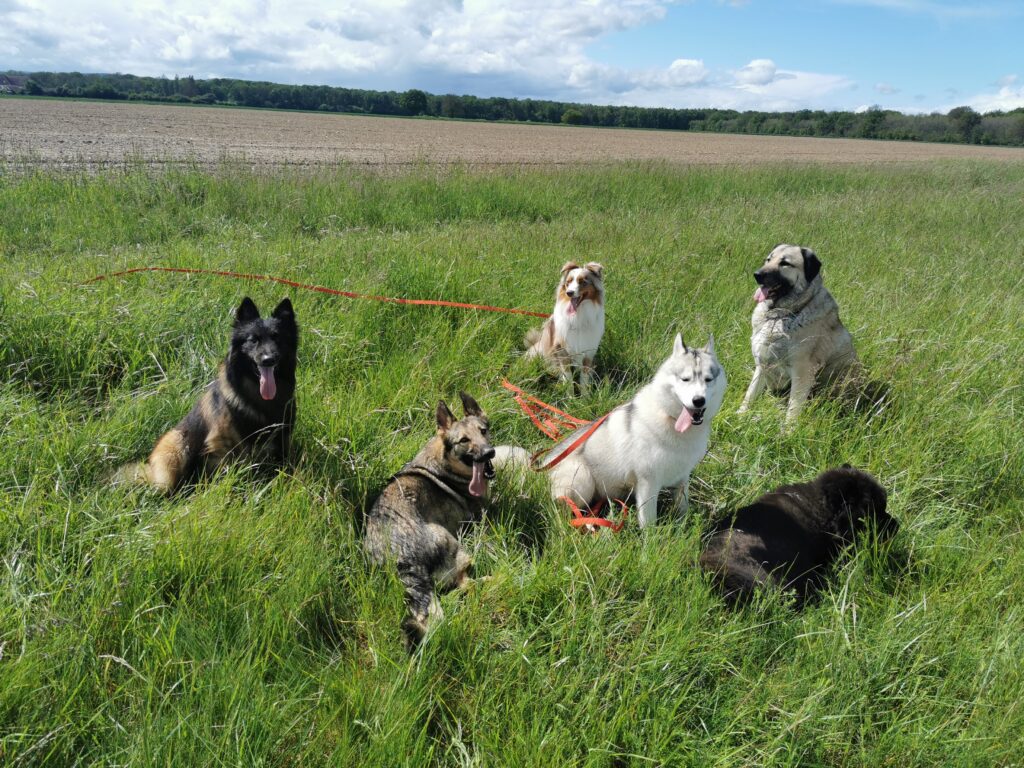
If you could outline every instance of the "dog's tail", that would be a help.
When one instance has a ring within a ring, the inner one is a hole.
[[[528,348],[532,347],[540,341],[542,337],[542,328],[532,328],[527,333],[525,337],[525,342]]]
[[[115,470],[107,476],[107,483],[115,487],[132,486],[141,486],[149,483],[149,476],[147,470],[146,462],[134,462],[122,466]]]
[[[495,457],[492,461],[496,469],[515,469],[524,471],[530,468],[530,454],[524,449],[520,447],[508,445],[504,445],[495,447]]]

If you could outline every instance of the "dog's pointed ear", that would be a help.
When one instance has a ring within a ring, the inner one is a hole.
[[[801,251],[803,259],[805,280],[809,283],[820,273],[821,263],[815,252],[811,249],[805,247],[801,247]]]
[[[245,297],[236,311],[235,316],[235,326],[237,327],[245,324],[260,318],[259,310],[253,301],[249,297]]]
[[[603,271],[604,267],[600,263],[594,262],[590,262],[585,265],[586,269],[594,274],[599,279],[603,279]]]
[[[472,416],[483,417],[483,411],[473,397],[461,390],[459,394],[462,403],[465,416]]]
[[[445,402],[440,399],[436,409],[436,419],[439,430],[446,431],[452,426],[456,420],[454,415]]]
[[[569,271],[578,268],[578,264],[572,261],[570,261],[565,263],[561,269],[561,273],[563,276]]]
[[[684,353],[687,349],[680,332],[677,334],[674,341],[673,352],[674,355],[680,355]]]
[[[713,334],[711,334],[707,343],[703,349],[703,352],[710,354],[714,354],[714,339]]]
[[[294,310],[289,298],[286,297],[275,307],[272,313],[272,318],[294,321],[295,317]]]

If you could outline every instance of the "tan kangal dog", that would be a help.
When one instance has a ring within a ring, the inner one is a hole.
[[[849,333],[840,320],[837,304],[822,282],[820,261],[812,249],[781,243],[774,248],[754,275],[758,286],[753,297],[757,302],[752,317],[752,350],[756,369],[738,413],[745,412],[766,387],[778,394],[790,389],[786,420],[791,423],[797,418],[816,383],[831,382],[860,371],[860,365]]]

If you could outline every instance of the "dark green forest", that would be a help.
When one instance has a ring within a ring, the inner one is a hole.
[[[6,72],[0,75],[0,92],[42,96],[183,103],[365,114],[544,123],[730,133],[826,137],[838,137],[1024,146],[1024,109],[980,114],[966,105],[941,113],[910,115],[877,107],[863,112],[804,110],[789,112],[765,112],[694,108],[680,109],[580,104],[543,100],[446,94],[437,95],[414,89],[402,92],[305,85],[288,85],[223,78],[197,79],[191,76],[173,78],[110,74]]]

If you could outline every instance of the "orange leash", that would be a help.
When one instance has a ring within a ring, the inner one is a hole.
[[[363,299],[391,303],[427,306],[443,306],[524,315],[543,318],[550,317],[550,313],[544,313],[514,308],[506,308],[468,303],[437,300],[413,299],[370,295],[328,288],[323,286],[301,283],[283,278],[266,275],[250,274],[219,270],[148,266],[95,276],[82,284],[87,284],[111,278],[145,272],[160,272],[207,275],[273,282],[296,288],[355,299]]]
[[[550,405],[527,393],[504,378],[501,385],[513,393],[515,400],[538,429],[553,440],[559,438],[563,430],[573,431],[589,422],[578,419]],[[541,417],[541,411],[545,411],[554,415]]]
[[[552,439],[558,440],[564,430],[575,431],[588,424],[590,425],[552,460],[538,466],[538,459],[551,449],[542,449],[531,456],[530,467],[533,471],[543,472],[550,471],[586,442],[611,414],[611,411],[591,423],[576,418],[528,394],[503,378],[502,385],[513,393],[515,400],[539,430]],[[606,518],[598,517],[605,503],[604,498],[590,511],[591,515],[585,515],[578,505],[566,495],[556,499],[565,503],[573,513],[573,519],[569,521],[573,527],[597,526],[610,528],[617,533],[624,527],[628,514],[628,508],[624,501],[614,500],[620,505],[622,516],[617,524]],[[554,415],[541,417],[542,410]]]
[[[604,517],[597,517],[604,505],[605,499],[600,500],[595,508],[591,510],[592,516],[585,516],[576,503],[566,496],[562,496],[557,499],[564,502],[573,513],[574,517],[570,522],[573,527],[580,528],[587,526],[597,526],[610,528],[615,533],[620,532],[626,523],[628,514],[628,508],[624,501],[616,499],[621,508],[622,517],[617,524]]]

